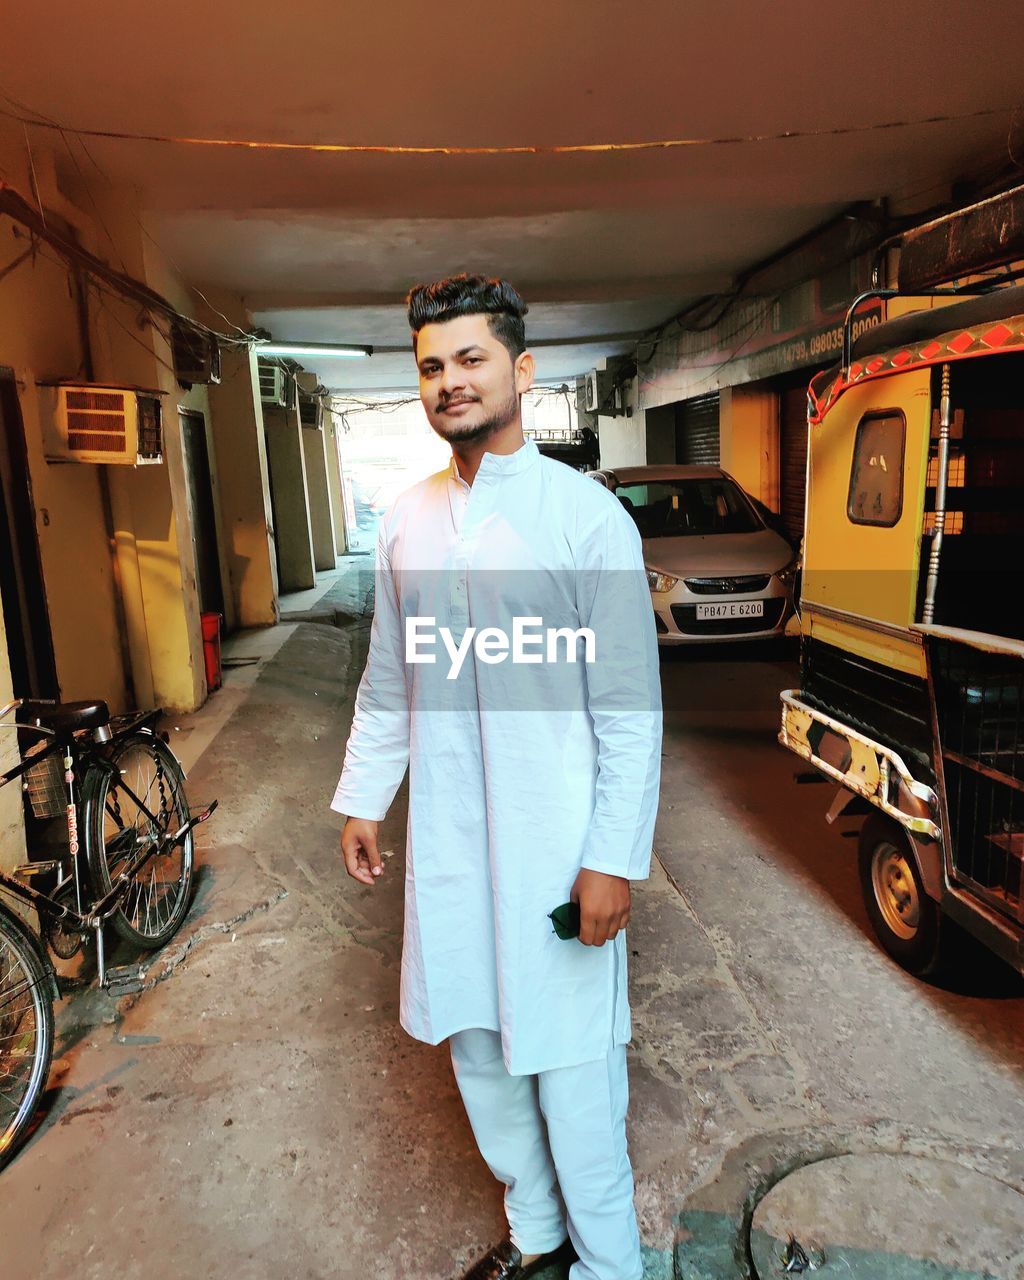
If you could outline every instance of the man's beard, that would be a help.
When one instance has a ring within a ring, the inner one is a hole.
[[[465,443],[485,440],[514,421],[519,414],[519,396],[513,386],[508,400],[490,416],[477,424],[463,424],[456,419],[450,425],[446,422],[443,413],[439,415],[440,421],[431,420],[431,426],[440,437],[449,443]]]

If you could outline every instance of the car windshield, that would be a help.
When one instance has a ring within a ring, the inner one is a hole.
[[[763,526],[735,483],[723,478],[652,481],[619,485],[614,493],[634,520],[643,539],[655,538],[756,532]]]

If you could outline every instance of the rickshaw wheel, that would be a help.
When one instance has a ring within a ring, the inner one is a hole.
[[[908,972],[923,978],[935,974],[941,966],[941,913],[936,903],[926,894],[907,835],[901,826],[879,812],[870,816],[862,827],[859,844],[859,866],[862,894],[873,929],[885,951]]]

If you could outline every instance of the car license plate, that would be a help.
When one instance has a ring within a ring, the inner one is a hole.
[[[764,603],[762,599],[753,601],[736,601],[709,603],[697,603],[696,608],[696,616],[697,620],[764,617]]]

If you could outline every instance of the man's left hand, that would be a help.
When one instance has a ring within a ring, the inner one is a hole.
[[[627,879],[583,868],[578,874],[570,896],[571,901],[579,903],[581,923],[579,941],[588,946],[601,946],[627,926],[630,916],[630,885]]]

